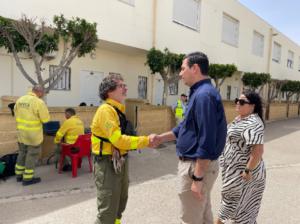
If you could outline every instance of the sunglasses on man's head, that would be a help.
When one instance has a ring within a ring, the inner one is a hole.
[[[249,104],[251,103],[243,99],[240,99],[236,98],[235,100],[235,104],[239,103],[239,105],[243,106],[245,104]]]

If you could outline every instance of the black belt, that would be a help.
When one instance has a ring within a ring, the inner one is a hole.
[[[197,159],[195,158],[191,158],[187,157],[179,156],[179,160],[184,161],[194,161]]]

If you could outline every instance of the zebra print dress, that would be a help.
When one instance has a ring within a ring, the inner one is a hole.
[[[262,160],[252,173],[252,179],[249,181],[242,179],[241,174],[245,168],[250,156],[252,145],[259,144],[263,144],[264,125],[258,114],[252,114],[247,117],[242,119],[236,118],[232,123],[228,125],[228,130],[225,148],[220,158],[220,166],[222,169],[222,189],[221,196],[222,196],[219,214],[219,219],[223,222],[229,221],[240,224],[255,224],[262,198],[263,192],[265,188],[266,173],[264,163]]]

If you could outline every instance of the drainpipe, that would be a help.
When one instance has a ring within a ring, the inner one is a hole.
[[[14,59],[12,55],[10,56],[11,60],[11,88],[10,86],[11,90],[10,93],[12,97],[14,94]]]
[[[155,47],[156,45],[156,28],[157,6],[157,0],[153,0],[153,10],[152,14],[153,18],[152,23],[152,47]],[[151,100],[151,104],[155,103],[154,102],[154,88],[155,74],[150,74],[151,80],[151,94],[150,98]]]

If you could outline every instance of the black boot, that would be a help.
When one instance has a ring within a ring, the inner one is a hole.
[[[30,180],[26,180],[28,181],[23,180],[22,185],[23,183],[23,187],[24,186],[35,184],[41,182],[41,178],[39,177],[35,177]]]

